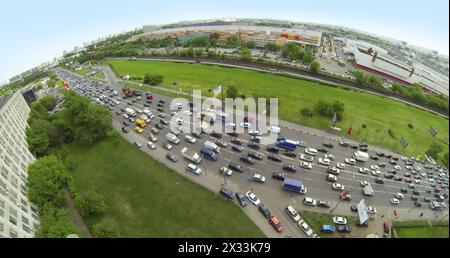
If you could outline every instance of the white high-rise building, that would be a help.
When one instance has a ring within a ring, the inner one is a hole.
[[[25,137],[25,131],[28,126],[27,121],[30,112],[30,108],[19,90],[13,94],[4,97],[0,97],[0,237],[14,238],[18,237],[23,238],[33,237],[39,227],[37,207],[28,201],[26,184],[27,176],[27,166],[32,163],[35,159],[28,149]]]

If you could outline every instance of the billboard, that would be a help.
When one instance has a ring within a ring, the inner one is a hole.
[[[357,204],[358,214],[359,219],[361,224],[367,223],[369,218],[368,217],[367,208],[364,199],[360,199],[362,200]]]

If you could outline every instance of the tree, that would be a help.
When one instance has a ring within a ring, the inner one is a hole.
[[[360,70],[356,70],[353,75],[354,75],[356,82],[362,86],[365,86],[366,84],[366,78],[365,74],[361,71]]]
[[[444,154],[442,158],[442,161],[444,165],[448,168],[449,168],[449,152],[448,152]]]
[[[310,64],[314,59],[313,55],[311,51],[306,52],[303,56],[302,61],[303,64]]]
[[[56,105],[58,101],[59,100],[55,97],[50,95],[47,95],[43,97],[39,100],[39,102],[47,111],[51,111]]]
[[[314,62],[313,60],[310,66],[310,71],[317,74],[319,72],[320,68],[320,63],[318,61],[314,60]]]
[[[146,73],[143,79],[143,82],[147,84],[154,85],[154,86],[157,85],[161,84],[163,82],[163,78],[165,78],[161,75],[151,74],[148,73],[147,75]]]
[[[247,49],[252,49],[256,48],[256,43],[252,41],[248,41],[244,43],[244,47],[249,48]]]
[[[226,94],[227,98],[233,98],[233,99],[238,97],[238,92],[237,88],[233,86],[229,86],[227,89]]]
[[[74,119],[74,129],[75,137],[82,143],[87,143],[91,144],[99,141],[103,139],[107,136],[107,132],[112,129],[112,119],[111,114],[104,106],[97,105],[90,103],[85,112],[78,114]]]
[[[436,143],[433,143],[425,153],[427,155],[433,158],[434,160],[438,160],[439,153],[443,151],[442,146]]]
[[[76,228],[73,223],[69,216],[67,209],[63,208],[58,208],[48,205],[47,205],[41,209],[39,218],[40,222],[40,226],[38,231],[34,237],[41,238],[64,238],[71,234],[75,234],[79,235],[80,233]]]
[[[280,50],[281,49],[280,46],[274,43],[269,43],[265,45],[265,47],[266,51],[271,52],[276,52]]]
[[[301,115],[307,117],[311,117],[313,116],[313,112],[308,108],[304,107],[306,108],[302,108],[300,111]]]
[[[28,181],[27,183],[29,200],[34,203],[40,208],[47,204],[55,207],[59,207],[65,202],[65,193],[64,189],[71,187],[72,178],[63,163],[55,155],[50,155],[45,157],[44,157],[37,160],[28,167]]]
[[[106,211],[107,207],[107,205],[104,199],[104,197],[97,193],[93,191],[88,191],[86,192],[76,199],[75,203],[78,210],[83,217],[86,217],[92,215],[97,215],[102,214]]]
[[[47,120],[37,118],[30,121],[30,127],[26,129],[26,138],[29,148],[30,152],[34,153],[37,157],[41,157],[47,155],[50,151],[51,141],[50,137],[55,127]]]
[[[240,53],[241,58],[246,61],[250,61],[252,60],[252,56],[251,51],[247,48],[241,48]]]
[[[217,57],[217,53],[215,51],[211,50],[210,49],[207,53],[207,57],[212,58],[216,58]]]
[[[232,35],[228,37],[227,37],[225,42],[225,46],[228,48],[234,48],[238,47],[241,43],[237,35]]]
[[[374,87],[382,87],[382,83],[379,77],[375,75],[371,75],[367,77],[366,78],[366,83],[369,85],[367,86]]]

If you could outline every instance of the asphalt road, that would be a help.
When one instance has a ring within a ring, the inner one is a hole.
[[[154,99],[149,108],[155,116],[141,135],[134,131],[135,124],[129,127],[130,132],[124,135],[121,131],[123,118],[114,113],[127,105],[128,99],[123,101],[113,109],[114,127],[121,132],[124,137],[131,142],[139,141],[144,145],[143,150],[183,175],[217,193],[225,181],[218,171],[221,166],[227,166],[230,161],[244,165],[244,173],[233,172],[232,176],[226,179],[226,187],[235,192],[244,193],[251,189],[281,222],[285,230],[281,236],[305,237],[303,233],[287,215],[283,210],[286,205],[291,204],[298,210],[311,210],[323,212],[328,212],[339,203],[339,192],[331,188],[332,183],[326,181],[327,167],[317,164],[317,158],[323,156],[320,152],[313,162],[313,168],[309,170],[299,168],[299,154],[304,152],[303,148],[297,148],[297,158],[282,157],[283,161],[279,163],[267,159],[267,153],[264,147],[258,150],[264,157],[262,161],[258,161],[253,165],[245,165],[239,160],[240,156],[247,153],[249,149],[245,144],[251,139],[247,133],[238,135],[245,150],[241,153],[233,152],[230,147],[221,148],[220,160],[214,162],[204,158],[200,165],[204,172],[199,176],[186,172],[185,167],[190,162],[182,158],[180,151],[185,146],[199,153],[206,140],[215,141],[213,137],[205,135],[194,144],[184,141],[181,133],[179,137],[182,143],[173,146],[172,152],[180,158],[177,163],[173,163],[165,158],[167,150],[162,147],[167,142],[165,136],[169,131],[167,126],[156,135],[158,137],[156,150],[150,150],[146,145],[149,128],[159,122],[158,113],[156,105],[160,99],[166,100],[165,113],[168,114],[173,111],[166,110],[172,98],[154,94]],[[412,194],[407,183],[384,179],[386,183],[382,185],[374,183],[375,177],[358,173],[358,167],[368,167],[379,162],[371,160],[364,163],[359,163],[355,166],[347,166],[338,177],[338,183],[342,183],[352,196],[352,202],[341,202],[333,212],[337,214],[348,215],[357,215],[350,212],[349,206],[364,198],[367,205],[376,207],[379,214],[388,214],[395,208],[404,219],[419,219],[418,214],[422,212],[431,219],[438,213],[428,210],[428,204],[423,202],[423,208],[415,208],[410,198]],[[271,179],[272,172],[282,172],[282,165],[286,163],[294,164],[299,169],[296,173],[284,172],[290,178],[302,180],[308,189],[306,196],[329,201],[331,208],[327,209],[302,205],[303,195],[282,191],[282,181]],[[307,132],[300,132],[282,126],[281,134],[290,139],[305,141],[309,147],[320,147],[325,140]],[[249,203],[249,206],[243,209],[256,224],[270,237],[280,237],[280,234],[276,233],[253,205]],[[334,164],[352,156],[354,149],[342,147],[334,141],[334,148],[329,150],[336,158]],[[389,199],[399,192],[401,187],[408,188],[408,192],[397,206],[390,204]],[[368,181],[372,186],[375,192],[373,197],[363,196],[360,180]],[[415,187],[421,192],[419,200],[426,196],[434,197],[424,190],[431,185],[423,178],[421,184]],[[105,69],[106,78],[111,86],[117,89],[121,96],[121,91],[116,82],[113,74],[109,69]],[[266,182],[262,184],[250,180],[252,173],[258,173],[266,176]],[[130,106],[135,109],[147,109],[143,105],[145,101],[145,95],[141,101]],[[387,163],[386,168],[379,168],[383,173],[392,167],[385,158],[379,160]],[[224,134],[222,138],[229,143],[232,137]],[[401,169],[400,175],[405,172],[404,163],[400,160]],[[185,126],[188,121],[184,120]],[[170,120],[170,116],[166,120]]]

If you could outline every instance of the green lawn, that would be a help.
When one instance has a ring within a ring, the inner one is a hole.
[[[425,221],[415,221],[411,222],[396,222],[394,227],[396,231],[399,238],[449,238],[449,225],[448,221],[437,223],[431,224],[431,226]]]
[[[336,216],[337,215],[325,213],[321,213],[305,211],[299,211],[299,213],[302,218],[311,228],[316,233],[322,238],[333,238],[340,237],[345,234],[337,233],[324,233],[320,231],[320,228],[324,225],[328,224],[329,225],[334,225],[332,222],[332,218]],[[348,223],[352,228],[352,229],[356,228],[355,223],[355,217],[345,216],[346,220],[347,218]]]
[[[143,77],[147,73],[153,73],[163,75],[164,79],[162,86],[177,90],[181,87],[185,93],[194,89],[202,89],[204,95],[212,95],[208,90],[213,88],[220,84],[225,87],[234,86],[238,88],[240,93],[249,96],[256,94],[260,96],[271,96],[279,98],[279,112],[281,119],[322,129],[328,128],[331,120],[317,115],[307,118],[301,116],[299,110],[304,107],[312,108],[319,99],[331,102],[337,100],[345,104],[344,119],[336,125],[345,131],[350,126],[354,128],[352,138],[357,140],[361,139],[397,151],[403,151],[399,141],[402,136],[409,141],[409,145],[406,149],[407,154],[423,153],[434,142],[442,145],[444,150],[449,148],[442,142],[448,142],[449,123],[447,119],[393,100],[367,93],[362,93],[358,91],[332,87],[315,82],[244,69],[192,63],[183,63],[159,61],[145,61],[107,60],[120,75],[126,74]],[[428,132],[431,125],[439,131],[435,139]],[[391,138],[388,133],[388,129],[392,130],[396,139]],[[409,123],[413,125],[413,130],[408,127]],[[362,128],[363,123],[368,127],[366,129]],[[175,80],[178,85],[172,85]]]
[[[79,70],[74,70],[73,72],[82,76],[86,76],[89,73],[93,71],[97,72],[91,77],[94,78],[104,80],[105,80],[105,74],[104,76],[103,72],[97,70],[85,68],[83,68]]]
[[[119,229],[121,235],[125,237],[264,237],[263,233],[249,219],[234,202],[227,201],[223,198],[188,180],[137,149],[121,138],[116,145],[110,141],[106,141],[90,146],[82,146],[78,144],[70,144],[66,153],[70,153],[77,165],[73,173],[77,193],[82,193],[88,190],[93,190],[104,196],[109,207],[108,211],[104,216],[86,218],[86,222],[91,229],[94,224],[102,220],[107,221]]]

